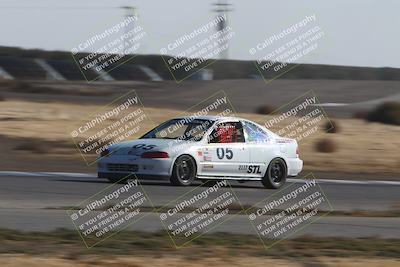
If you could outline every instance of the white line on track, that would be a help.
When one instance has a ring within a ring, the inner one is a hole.
[[[68,177],[91,178],[97,178],[97,174],[93,173],[81,173],[59,172],[30,172],[8,171],[0,171],[0,177],[56,177]],[[318,183],[323,184],[344,184],[367,185],[389,185],[400,186],[400,181],[395,181],[373,180],[345,180],[323,179],[318,179]],[[295,183],[304,183],[304,180],[290,178],[287,181]]]
[[[79,173],[59,172],[29,172],[9,171],[0,171],[0,177],[10,176],[13,177],[52,177],[56,176],[61,177],[73,177],[92,178],[97,177],[97,174],[83,173]]]
[[[321,184],[345,184],[364,185],[395,185],[400,186],[400,181],[390,181],[370,180],[350,180],[322,179],[317,179],[318,183]],[[297,183],[304,183],[304,180],[296,179],[286,179],[290,182]]]

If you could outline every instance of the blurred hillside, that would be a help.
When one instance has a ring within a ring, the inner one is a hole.
[[[37,63],[37,59],[43,60],[57,70],[68,80],[84,80],[70,52],[62,51],[29,50],[12,47],[0,47],[0,66],[8,73],[17,79],[43,80],[48,78],[45,72]],[[301,64],[278,79],[323,79],[346,80],[400,80],[400,69],[394,68],[349,67],[344,66],[307,64]],[[115,69],[109,74],[116,80],[152,80],[152,76],[148,74],[148,69],[154,72],[163,80],[174,80],[160,55],[137,55],[136,57]],[[261,79],[260,75],[252,61],[226,60],[218,60],[214,63],[207,67],[213,74],[213,80],[228,79]],[[294,66],[289,64],[288,69]],[[199,79],[196,76],[191,79]],[[168,60],[168,55],[164,60]]]

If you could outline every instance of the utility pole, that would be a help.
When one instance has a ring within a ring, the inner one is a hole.
[[[211,10],[217,13],[216,17],[220,17],[225,15],[226,19],[227,20],[220,20],[216,26],[216,31],[219,32],[224,32],[227,26],[228,12],[230,12],[234,10],[230,8],[233,6],[230,4],[225,0],[218,0],[217,3],[212,4],[214,8],[215,9]],[[226,34],[222,34],[220,38],[224,40],[224,42],[220,43],[219,46],[221,48],[225,46],[228,47],[220,53],[220,59],[227,59],[229,54],[228,53],[229,44],[228,46],[228,40],[225,38]]]
[[[126,11],[124,16],[125,20],[132,18],[136,16],[136,12],[137,8],[133,6],[121,6],[120,8]],[[124,34],[126,34],[135,27],[135,26],[133,22],[128,24],[131,26],[124,27]],[[128,52],[127,49],[130,48],[126,46],[126,42],[124,40],[123,47],[123,54],[124,56],[128,54],[129,50]]]

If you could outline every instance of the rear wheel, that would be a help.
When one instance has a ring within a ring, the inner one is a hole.
[[[174,164],[173,170],[172,173],[170,180],[172,185],[186,186],[190,185],[194,180],[196,178],[197,170],[196,164],[194,159],[190,156],[186,155],[181,155],[183,156],[178,157]]]
[[[287,168],[285,163],[282,159],[278,158],[274,158],[271,162],[268,167],[267,171],[262,179],[262,184],[263,184],[265,188],[272,189],[277,189],[284,185],[286,181],[287,173]]]

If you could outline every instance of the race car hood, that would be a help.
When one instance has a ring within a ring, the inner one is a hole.
[[[110,152],[114,155],[127,155],[140,156],[146,152],[150,152],[161,151],[170,153],[176,151],[178,147],[180,147],[184,144],[190,143],[187,141],[178,140],[170,139],[156,139],[152,138],[150,139],[139,139],[131,141],[127,141],[116,144],[109,147]]]

